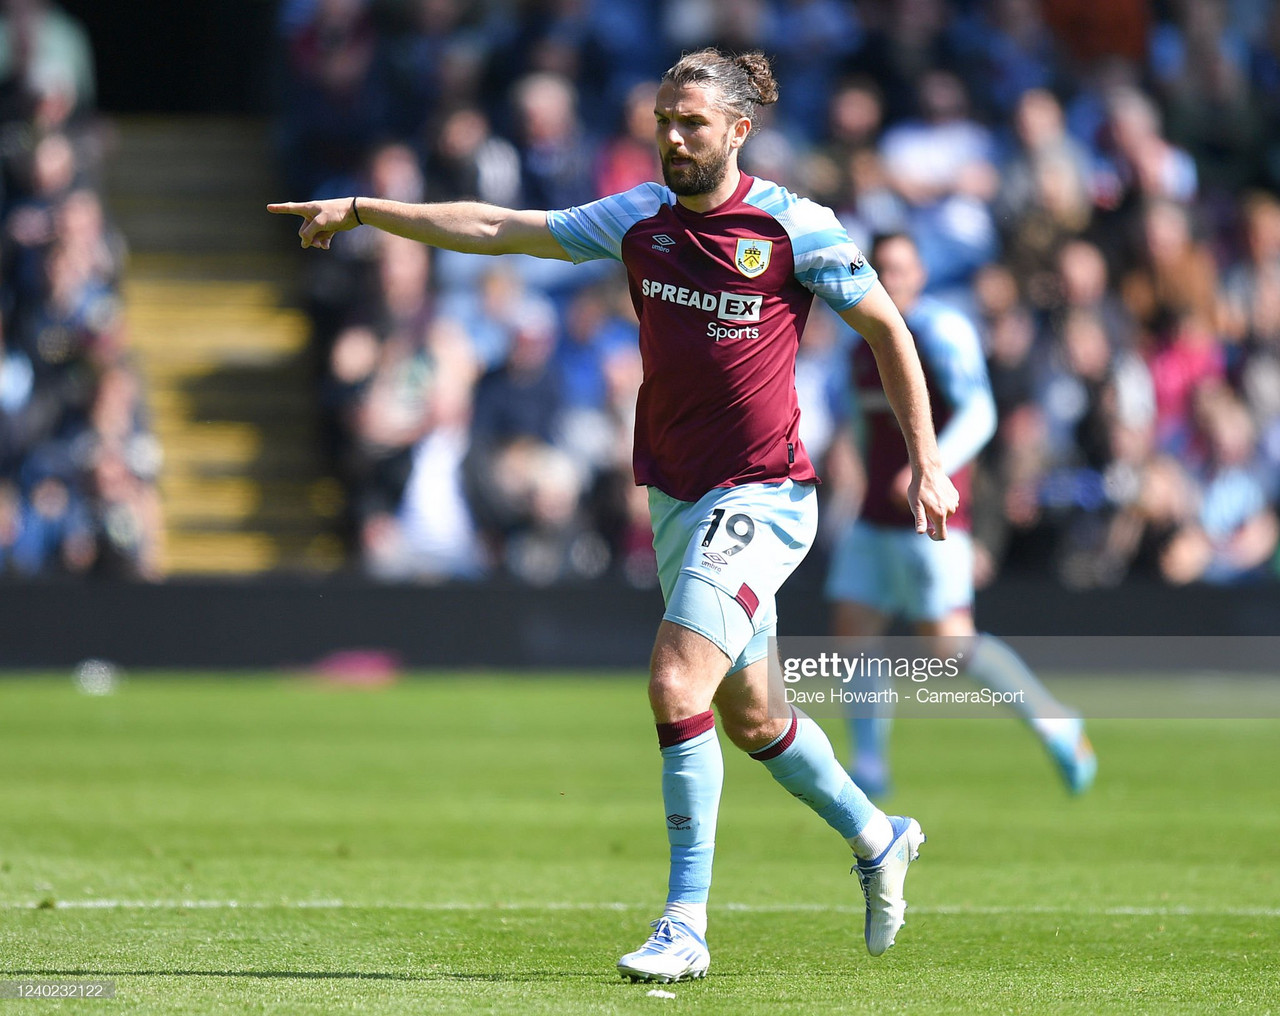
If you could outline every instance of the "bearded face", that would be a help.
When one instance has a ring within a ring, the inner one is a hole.
[[[657,123],[656,137],[665,184],[678,195],[689,197],[710,194],[724,182],[733,157],[735,132],[747,121],[734,121],[716,105],[717,95],[712,87],[692,84],[677,86],[665,81],[659,88],[655,111]]]
[[[690,153],[684,156],[678,156],[672,151],[663,152],[662,165],[664,183],[676,194],[682,196],[692,196],[710,193],[725,179],[731,150],[727,134],[721,148],[708,150],[696,155]]]

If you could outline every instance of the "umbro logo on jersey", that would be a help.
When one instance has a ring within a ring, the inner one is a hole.
[[[686,830],[690,828],[691,817],[676,813],[672,813],[666,817],[670,827],[675,830]]]
[[[666,234],[658,234],[651,238],[653,239],[652,249],[656,250],[663,253],[668,253],[675,243],[675,239]]]

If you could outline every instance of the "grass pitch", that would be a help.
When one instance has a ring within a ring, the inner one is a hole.
[[[901,721],[894,742],[897,791],[888,808],[918,817],[930,838],[908,880],[909,922],[885,958],[865,955],[859,890],[836,834],[772,783],[763,768],[728,747],[710,935],[713,961],[707,981],[666,987],[673,1000],[617,978],[614,961],[642,941],[664,898],[666,846],[658,784],[659,759],[641,677],[429,676],[377,691],[338,690],[280,677],[135,676],[110,697],[87,697],[63,676],[0,678],[0,980],[112,979],[114,1000],[27,1001],[22,1012],[235,1013],[773,1013],[1280,1013],[1280,721],[1109,720],[1090,724],[1101,762],[1098,785],[1082,800],[1068,798],[1035,740],[1012,719]]]

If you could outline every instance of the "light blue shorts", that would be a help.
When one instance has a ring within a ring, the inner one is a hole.
[[[732,661],[728,674],[766,657],[768,637],[776,632],[776,592],[807,554],[815,536],[818,510],[815,486],[786,480],[778,483],[759,483],[714,489],[696,502],[677,501],[653,487],[647,489],[660,582],[666,608],[664,619],[694,631],[715,643]]]
[[[936,541],[910,530],[877,526],[857,520],[842,535],[833,554],[826,584],[827,600],[861,604],[909,621],[938,621],[957,609],[973,606],[973,549],[969,533],[951,529],[945,541]]]

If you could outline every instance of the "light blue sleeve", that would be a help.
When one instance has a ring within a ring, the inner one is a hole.
[[[553,235],[575,263],[606,258],[621,260],[621,242],[628,230],[636,223],[650,217],[671,200],[667,188],[655,183],[645,183],[627,191],[605,197],[584,205],[547,213],[547,223]]]
[[[786,231],[791,244],[795,277],[839,314],[858,304],[878,278],[876,273],[833,212],[827,207],[797,196],[774,184],[757,179],[746,197],[747,202],[772,215]]]
[[[919,352],[940,392],[954,412],[937,436],[943,471],[950,475],[974,459],[995,433],[997,423],[996,410],[979,336],[968,318],[953,309],[935,306],[916,322],[916,315],[912,315]]]

